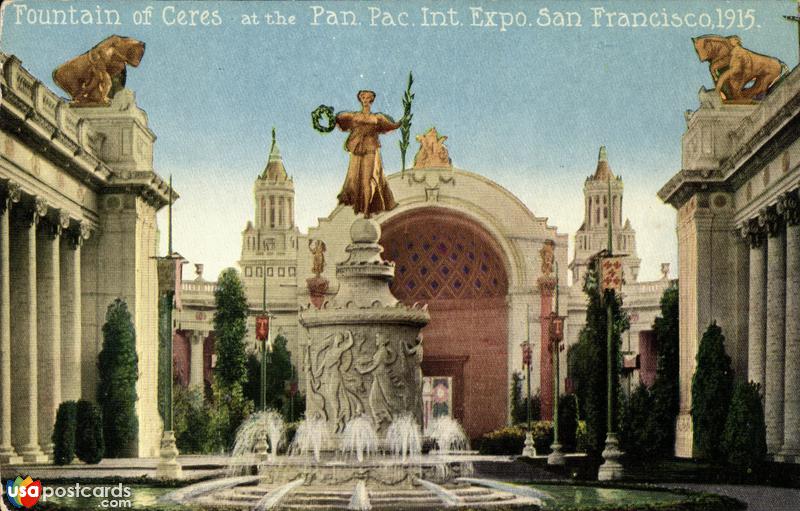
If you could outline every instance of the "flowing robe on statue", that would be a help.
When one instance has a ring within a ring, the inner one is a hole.
[[[336,115],[336,124],[344,131],[350,132],[344,147],[351,154],[346,178],[338,198],[340,204],[352,206],[356,214],[362,213],[368,218],[374,214],[393,209],[397,205],[384,175],[380,153],[379,135],[396,129],[400,126],[383,113],[345,112]]]

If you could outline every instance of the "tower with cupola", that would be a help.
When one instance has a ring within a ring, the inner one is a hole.
[[[608,227],[611,222],[614,253],[626,255],[624,262],[624,275],[627,283],[637,282],[641,259],[637,257],[635,231],[627,218],[623,223],[623,197],[624,185],[621,177],[614,175],[609,164],[606,147],[600,146],[597,165],[594,173],[586,179],[584,186],[584,222],[575,234],[574,257],[569,267],[572,273],[573,283],[581,285],[589,261],[591,257],[608,246]]]
[[[296,311],[297,247],[300,233],[294,222],[294,205],[295,193],[293,180],[287,173],[273,128],[270,150],[266,165],[254,182],[254,219],[248,221],[242,234],[241,258],[239,262],[251,310],[258,310],[262,307],[265,287],[268,310],[273,313]]]

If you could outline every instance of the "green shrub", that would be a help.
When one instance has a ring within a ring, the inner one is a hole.
[[[479,450],[480,454],[501,455],[520,455],[523,449],[526,433],[526,429],[520,426],[512,426],[499,429],[486,434],[481,437]],[[538,454],[545,454],[549,453],[553,438],[552,421],[537,421],[532,424],[532,431],[534,439],[535,448]]]
[[[186,454],[205,454],[214,452],[214,437],[211,425],[210,411],[201,390],[196,388],[188,389],[184,388],[179,384],[174,384],[173,389],[173,396],[174,400],[173,409],[173,425],[175,433],[177,447],[180,452]]]
[[[653,328],[658,344],[658,354],[656,378],[651,389],[653,400],[651,413],[654,419],[655,427],[652,440],[655,445],[654,453],[661,457],[671,457],[674,449],[676,420],[679,410],[679,295],[677,285],[673,285],[664,291],[661,300],[661,315],[654,320]]]
[[[654,399],[653,393],[644,385],[639,385],[624,401],[620,433],[620,439],[623,450],[628,458],[639,460],[651,460],[659,454],[659,446],[656,440],[658,433],[659,425],[653,413]]]
[[[137,399],[136,384],[138,377],[138,360],[135,348],[136,344],[135,332],[130,313],[125,302],[118,298],[107,308],[106,321],[103,327],[103,346],[98,358],[98,375],[97,400],[102,410],[103,422],[103,435],[106,447],[106,455],[111,458],[127,457],[134,454],[138,431],[138,419],[136,413],[136,403]]]
[[[103,433],[103,420],[101,411],[99,407],[93,403],[87,400],[80,400],[77,404],[77,426],[75,435],[76,443],[76,454],[79,459],[85,463],[90,464],[97,464],[103,459],[105,448]]]
[[[752,472],[764,462],[767,453],[766,438],[766,429],[759,384],[752,383],[738,383],[735,388],[725,426],[723,441],[723,447],[727,461],[739,470]]]
[[[75,451],[77,404],[75,401],[68,401],[60,404],[57,411],[56,418],[52,435],[52,441],[54,445],[53,457],[55,465],[67,465],[71,463],[75,456]]]
[[[721,440],[723,436],[731,400],[733,381],[730,357],[726,354],[724,346],[725,339],[719,326],[714,322],[708,327],[701,340],[696,359],[697,364],[692,383],[692,409],[694,452],[696,457],[721,462],[724,458]]]
[[[578,425],[577,404],[577,397],[573,394],[565,394],[560,397],[559,402],[559,440],[565,451],[574,451],[577,444],[576,438]]]
[[[215,297],[216,311],[214,315],[215,344],[214,348],[217,359],[212,386],[212,405],[210,409],[210,424],[213,429],[211,444],[214,450],[228,450],[234,443],[236,430],[254,409],[254,402],[247,398],[243,388],[248,379],[245,339],[247,328],[248,305],[243,284],[237,271],[232,267],[222,271],[219,277]]]

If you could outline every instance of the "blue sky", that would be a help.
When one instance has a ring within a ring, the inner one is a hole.
[[[240,254],[240,232],[253,213],[252,185],[266,161],[271,128],[275,125],[286,165],[296,184],[297,223],[303,231],[331,211],[347,165],[341,132],[321,136],[310,127],[310,112],[322,102],[341,110],[356,108],[355,92],[363,87],[377,91],[376,109],[399,118],[402,112],[401,98],[409,70],[415,75],[414,134],[433,126],[445,135],[455,166],[485,175],[511,190],[535,213],[571,236],[583,220],[582,182],[594,169],[599,145],[607,145],[612,169],[625,180],[625,214],[637,229],[642,278],[655,278],[661,261],[676,262],[674,211],[656,198],[655,192],[680,168],[680,137],[685,127],[684,110],[696,108],[699,87],[712,85],[706,63],[699,62],[689,38],[706,33],[739,34],[745,47],[780,58],[792,68],[798,60],[797,28],[780,17],[797,10],[794,1],[728,2],[610,2],[502,2],[475,0],[471,2],[280,2],[100,1],[86,2],[17,0],[5,9],[1,46],[56,92],[49,75],[56,66],[113,33],[141,39],[148,45],[140,67],[128,71],[128,81],[158,138],[155,149],[155,168],[163,176],[171,174],[182,197],[175,207],[175,248],[194,262],[204,262],[210,276],[235,263]],[[672,14],[690,22],[705,12],[715,24],[721,15],[726,27],[609,27],[605,18],[595,27],[593,7],[610,12]],[[98,7],[119,11],[122,25],[43,25],[40,18],[29,18],[31,9],[91,9]],[[527,14],[527,26],[499,27],[473,26],[470,7]],[[220,26],[168,26],[177,10],[217,11]],[[312,25],[315,6],[331,11],[355,10],[358,26]],[[537,26],[541,10],[580,12],[582,25],[562,28]],[[455,11],[459,26],[421,27],[423,10]],[[370,26],[370,15],[376,9],[396,15],[406,10],[411,27]],[[398,133],[383,138],[386,171],[399,171]],[[297,17],[291,26],[267,25],[263,14],[276,11]],[[153,18],[150,26],[134,24],[134,12],[152,6]],[[242,25],[242,17],[256,13],[260,25]],[[737,15],[734,26],[727,29],[727,15]]]

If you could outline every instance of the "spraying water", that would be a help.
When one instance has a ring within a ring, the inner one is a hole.
[[[254,508],[254,511],[264,511],[276,508],[289,493],[305,482],[304,478],[299,478],[277,489],[270,492],[258,502]]]
[[[243,477],[226,478],[201,482],[171,492],[160,499],[164,501],[181,504],[193,499],[206,495],[210,493],[235,487],[241,485],[253,483],[258,480],[258,476],[245,476]]]
[[[464,499],[443,487],[429,481],[418,478],[415,481],[436,495],[443,503],[447,507],[453,507],[465,504]]]
[[[393,455],[400,458],[404,463],[408,459],[414,459],[420,456],[422,451],[422,438],[419,426],[413,416],[409,414],[404,414],[397,419],[389,426],[386,436],[386,442]]]
[[[366,485],[365,481],[359,480],[356,485],[348,505],[348,510],[361,511],[368,511],[372,509],[372,507]]]
[[[429,436],[435,440],[438,446],[439,453],[446,453],[454,451],[463,451],[469,449],[469,441],[461,425],[454,419],[447,416],[436,418],[429,426]]]
[[[283,442],[285,427],[283,419],[280,413],[274,410],[267,410],[250,415],[242,424],[237,431],[233,450],[231,456],[231,460],[245,460],[257,454],[258,443],[263,441],[266,436],[269,440],[270,448],[270,460],[273,462],[280,446]],[[229,475],[240,474],[250,466],[249,464],[236,463],[232,462],[228,468]]]
[[[348,456],[355,457],[358,462],[363,462],[365,458],[376,452],[378,444],[378,439],[375,431],[369,418],[363,415],[354,419],[347,423],[342,437],[340,450],[343,455]]]
[[[330,443],[331,439],[325,419],[317,418],[315,419],[306,419],[299,424],[293,441],[289,450],[292,455],[297,455],[304,456],[312,453],[314,461],[319,462],[320,460],[321,451],[325,445]]]

